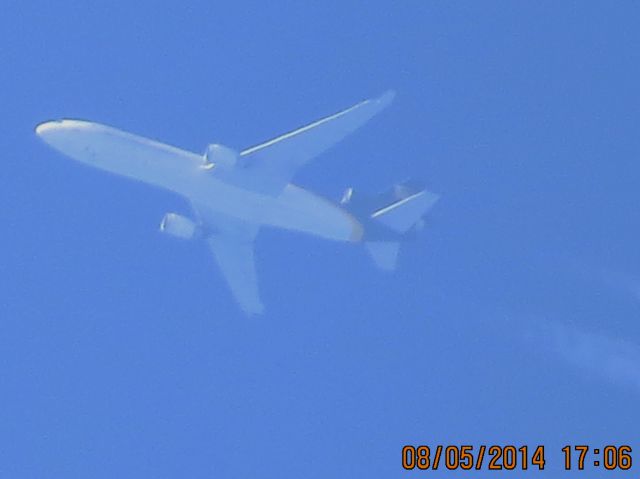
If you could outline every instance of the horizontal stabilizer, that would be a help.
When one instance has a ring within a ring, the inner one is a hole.
[[[439,196],[426,190],[413,194],[374,212],[370,217],[399,233],[403,233],[409,230],[415,224],[420,221],[422,217],[438,200]]]
[[[398,242],[385,242],[381,241],[379,242],[369,242],[365,243],[365,247],[377,266],[379,268],[386,271],[392,271],[396,268],[398,254],[400,246]]]

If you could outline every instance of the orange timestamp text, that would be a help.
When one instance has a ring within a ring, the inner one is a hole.
[[[440,469],[457,470],[479,470],[483,469],[490,470],[526,470],[532,467],[543,471],[545,467],[545,448],[541,445],[531,448],[527,446],[503,445],[481,445],[477,447],[470,445],[428,446],[424,445],[418,446],[407,445],[402,448],[402,465],[405,470],[436,470]]]

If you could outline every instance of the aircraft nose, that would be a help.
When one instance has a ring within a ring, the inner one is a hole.
[[[42,138],[46,138],[46,135],[60,129],[62,121],[57,120],[55,121],[48,121],[38,124],[35,129],[36,134]]]
[[[38,124],[35,128],[36,135],[49,145],[57,149],[67,148],[78,143],[78,140],[82,138],[84,133],[88,131],[90,123],[78,120],[60,119],[59,120],[47,121]]]
[[[35,132],[37,136],[47,144],[55,149],[60,151],[68,155],[78,144],[77,131],[78,129],[76,124],[81,123],[74,121],[61,119],[50,121],[42,122],[35,127]]]
[[[35,126],[35,133],[42,141],[55,150],[73,159],[86,163],[92,164],[94,159],[89,147],[93,139],[91,133],[91,123],[79,120],[63,119],[45,121]]]
[[[52,133],[61,132],[87,132],[93,129],[96,125],[86,121],[70,119],[57,119],[59,120],[46,121],[39,124],[35,127],[36,134],[41,137],[46,137]]]

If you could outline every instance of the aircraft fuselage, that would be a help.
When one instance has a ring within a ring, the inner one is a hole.
[[[195,204],[202,205],[220,214],[246,222],[298,231],[337,241],[358,241],[362,238],[363,228],[359,221],[349,213],[331,202],[297,186],[289,183],[277,197],[270,196],[229,184],[218,178],[216,168],[206,164],[203,156],[152,140],[96,123],[73,120],[62,120],[43,123],[36,128],[37,134],[55,149],[81,163],[163,188],[184,196]]]

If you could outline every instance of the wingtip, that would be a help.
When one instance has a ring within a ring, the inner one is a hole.
[[[396,90],[390,89],[385,92],[378,98],[377,97],[377,102],[383,106],[387,106],[392,103],[395,98],[396,94]]]

